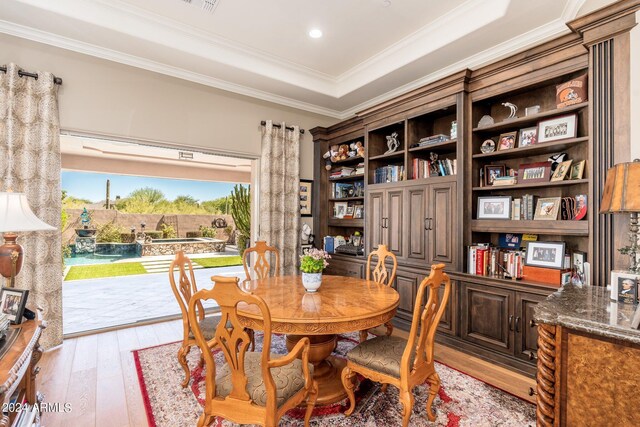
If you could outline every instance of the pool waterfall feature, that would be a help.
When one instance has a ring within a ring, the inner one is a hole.
[[[181,250],[186,254],[198,254],[216,252],[224,252],[226,249],[226,241],[212,238],[172,238],[170,239],[158,239],[148,240],[150,239],[136,241],[136,251],[138,255],[142,257],[149,256],[172,255]]]

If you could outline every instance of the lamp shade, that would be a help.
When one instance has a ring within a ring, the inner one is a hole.
[[[56,230],[56,228],[40,220],[32,211],[30,207],[25,193],[4,192],[0,192],[0,232],[19,232]]]
[[[608,170],[600,208],[600,213],[627,213],[640,212],[640,161],[631,162],[618,164]]]

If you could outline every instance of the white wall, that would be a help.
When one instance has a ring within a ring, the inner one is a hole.
[[[300,159],[300,177],[313,180],[313,140],[308,130],[316,126],[329,126],[338,120],[294,109],[120,64],[6,35],[0,33],[0,65],[14,62],[28,71],[50,71],[64,80],[59,92],[61,129],[70,131],[156,141],[197,147],[255,157],[260,155],[261,137],[260,121],[269,119],[299,126],[307,131],[301,136]],[[304,218],[303,222],[313,225],[311,218]]]

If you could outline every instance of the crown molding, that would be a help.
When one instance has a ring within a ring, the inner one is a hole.
[[[343,115],[340,111],[297,100],[215,78],[176,67],[83,42],[5,21],[0,20],[0,32],[21,38],[91,56],[181,79],[273,103],[338,119],[342,119]]]

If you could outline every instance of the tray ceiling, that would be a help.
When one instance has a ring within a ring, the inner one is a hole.
[[[366,107],[465,68],[472,69],[567,32],[566,21],[573,19],[586,0],[425,0],[218,0],[212,11],[201,7],[204,0],[5,0],[0,9],[0,32],[64,48],[281,104],[338,118],[345,118]],[[311,28],[320,28],[325,35],[313,40],[307,35]]]

